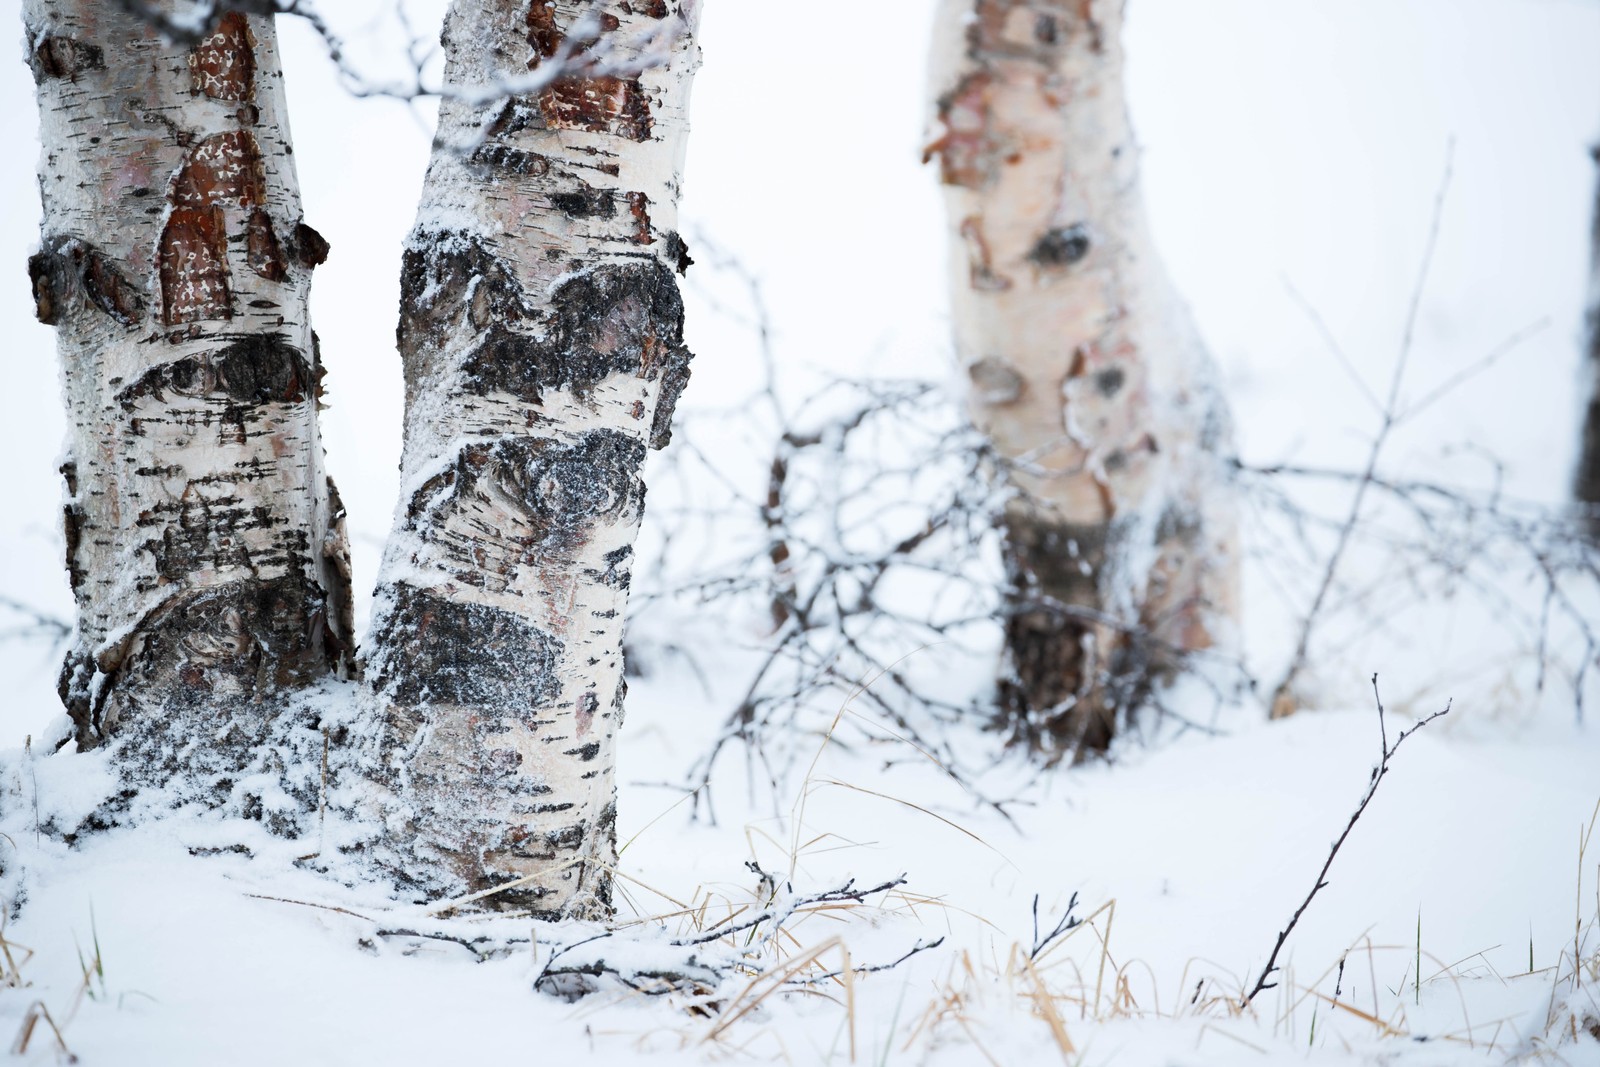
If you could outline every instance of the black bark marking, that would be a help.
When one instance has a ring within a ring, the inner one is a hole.
[[[406,251],[402,272],[402,310],[398,343],[409,360],[444,349],[457,334],[463,315],[478,337],[460,365],[477,392],[504,392],[526,402],[539,403],[547,390],[563,389],[585,398],[606,377],[623,372],[662,382],[653,440],[663,440],[672,408],[687,379],[690,355],[682,344],[683,304],[670,268],[656,261],[606,265],[562,283],[551,295],[548,313],[536,312],[512,274],[482,238],[459,234],[438,234],[423,238]]]
[[[30,64],[36,83],[41,83],[48,79],[61,78],[75,79],[80,74],[88,71],[104,69],[104,53],[100,47],[69,37],[57,35],[48,35],[38,39],[29,53]]]
[[[571,218],[588,218],[593,217],[610,218],[615,216],[617,209],[614,190],[597,189],[584,185],[580,189],[568,192],[552,193],[549,198],[552,207]]]
[[[401,705],[447,704],[473,707],[525,719],[560,693],[560,684],[554,673],[563,643],[510,612],[482,605],[457,603],[405,584],[394,588],[395,602],[375,643],[383,652],[374,687]]]
[[[498,529],[498,540],[517,549],[517,553],[572,553],[586,542],[593,528],[643,507],[643,490],[639,475],[646,450],[641,442],[613,430],[592,431],[571,444],[540,438],[513,438],[465,447],[450,470],[426,482],[413,497],[407,512],[413,522],[441,536],[452,527],[452,519],[470,514],[503,515],[508,508],[526,528],[526,532]],[[464,559],[487,559],[481,544],[458,545]],[[475,530],[475,522],[463,524]],[[476,532],[471,540],[483,540]]]
[[[144,300],[136,287],[126,278],[113,260],[85,242],[70,238],[55,238],[46,240],[44,249],[29,258],[29,272],[33,285],[36,315],[41,323],[58,325],[71,293],[77,287],[92,305],[124,326],[135,325],[143,319]]]
[[[687,270],[694,262],[689,253],[687,244],[676,231],[666,233],[665,242],[665,248],[666,260],[677,272],[680,276],[686,274]]]
[[[64,306],[64,302],[69,293],[72,279],[69,262],[63,257],[47,250],[43,250],[29,257],[28,269],[37,320],[46,325],[58,325]]]
[[[302,221],[295,225],[288,240],[288,249],[291,255],[304,266],[309,269],[320,265],[326,261],[331,249],[329,242],[316,230]]]
[[[686,347],[680,344],[668,349],[660,374],[660,384],[650,438],[651,449],[664,449],[670,442],[675,407],[690,379],[692,354]]]
[[[1126,375],[1123,369],[1119,367],[1108,367],[1097,372],[1094,376],[1094,383],[1096,388],[1101,395],[1107,398],[1113,397],[1121,390],[1125,383]]]
[[[273,403],[292,404],[304,402],[315,393],[315,372],[303,354],[279,334],[254,334],[244,336],[216,352],[187,357],[150,369],[136,381],[120,390],[116,398],[125,411],[131,411],[147,397],[163,402],[168,392],[181,396],[220,399],[235,405],[252,407]]]
[[[71,460],[66,460],[59,469],[64,482],[66,502],[63,508],[63,528],[65,544],[65,559],[69,577],[69,585],[75,596],[84,584],[87,576],[86,569],[78,562],[78,554],[82,541],[82,531],[86,516],[78,499],[78,486],[77,465]]]
[[[1077,263],[1087,256],[1092,244],[1087,228],[1082,224],[1075,224],[1068,227],[1051,230],[1041,237],[1029,254],[1029,259],[1043,268],[1060,269]]]
[[[471,165],[501,172],[505,174],[529,177],[544,177],[551,171],[551,161],[545,155],[491,142],[476,149],[468,158],[467,162]]]
[[[590,762],[597,758],[601,747],[599,742],[590,742],[576,748],[564,750],[563,754],[567,756],[576,756],[582,762]]]

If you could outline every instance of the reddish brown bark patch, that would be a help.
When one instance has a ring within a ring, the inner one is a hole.
[[[639,80],[607,76],[588,77],[571,76],[558,79],[538,93],[539,106],[547,128],[607,133],[637,141],[648,140],[651,128],[649,104]],[[534,69],[558,52],[566,37],[559,26],[550,0],[532,0],[527,14],[528,40],[534,54],[527,65]],[[602,29],[608,32],[619,28],[620,22],[613,16],[601,14]]]
[[[650,199],[644,192],[630,192],[626,195],[630,212],[636,223],[632,238],[635,243],[642,245],[653,244],[655,239],[652,235],[651,221],[648,210]]]
[[[254,272],[269,280],[281,282],[288,276],[282,247],[274,231],[270,217],[264,209],[258,208],[251,212],[247,228],[247,262]]]
[[[209,319],[228,319],[233,317],[226,259],[226,237],[223,211],[217,207],[174,207],[162,234],[159,250],[159,271],[165,324],[172,325]]]
[[[252,38],[246,16],[236,11],[230,11],[221,17],[214,32],[191,49],[188,60],[193,91],[220,100],[243,101],[252,99],[254,91],[255,61]]]
[[[561,78],[539,93],[540,108],[548,128],[577,130],[607,134],[638,142],[648,140],[652,127],[652,117],[648,100],[640,80],[600,75],[592,78]]]
[[[565,36],[558,26],[553,8],[549,0],[532,0],[526,18],[528,30],[528,39],[537,57],[547,58],[555,55]],[[537,66],[537,61],[529,65]]]
[[[70,37],[53,35],[44,37],[37,42],[30,55],[30,65],[37,83],[56,78],[74,79],[84,71],[104,69],[104,56],[101,48]]]
[[[998,147],[990,132],[989,111],[989,93],[994,80],[988,72],[980,71],[966,75],[952,91],[938,101],[938,116],[946,131],[943,136],[925,149],[924,162],[939,156],[942,183],[975,189],[983,188],[992,175]]]
[[[255,136],[250,131],[232,131],[208,137],[193,148],[173,186],[172,199],[176,207],[202,207],[226,203],[247,207],[261,206],[265,200],[265,178],[262,158]]]

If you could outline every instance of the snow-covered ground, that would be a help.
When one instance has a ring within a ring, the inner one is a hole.
[[[1355,549],[1314,652],[1316,708],[1269,726],[1253,701],[1192,703],[1206,730],[1163,730],[1104,765],[1041,774],[1015,762],[987,763],[992,736],[943,734],[966,749],[970,791],[918,756],[848,689],[817,693],[778,778],[733,746],[712,779],[715,823],[680,788],[746,684],[769,637],[759,604],[660,601],[638,621],[640,649],[686,646],[631,683],[621,768],[624,918],[636,955],[765,893],[748,859],[802,893],[907,879],[855,906],[791,918],[781,951],[831,969],[884,963],[944,937],[891,970],[783,996],[735,981],[701,1008],[612,986],[573,1004],[531,990],[559,935],[512,921],[444,920],[294,862],[340,838],[283,842],[250,825],[189,817],[89,838],[72,850],[33,829],[93,796],[95,757],[6,757],[0,859],[27,900],[1,933],[0,974],[0,1042],[41,1002],[84,1064],[434,1063],[547,1058],[969,1064],[1499,1063],[1515,1056],[1600,1065],[1600,1047],[1574,1021],[1600,1008],[1600,835],[1579,851],[1600,799],[1600,736],[1574,714],[1572,625],[1552,623],[1544,678],[1535,663],[1542,587],[1533,562],[1498,545],[1487,592],[1464,580],[1452,601],[1436,595],[1449,576],[1374,538]],[[1246,461],[1359,468],[1378,420],[1362,393],[1386,389],[1448,166],[1437,245],[1401,394],[1417,402],[1526,328],[1532,336],[1402,425],[1383,456],[1385,472],[1480,486],[1498,469],[1508,498],[1561,501],[1576,439],[1578,345],[1600,110],[1600,5],[1582,0],[1133,0],[1128,44],[1150,209],[1166,258],[1227,375]],[[790,395],[827,375],[948,376],[939,191],[918,162],[924,128],[923,58],[932,2],[828,0],[797,15],[751,0],[727,0],[707,10],[685,205],[686,224],[760,277]],[[351,101],[332,80],[303,26],[283,28],[306,214],[335,247],[316,281],[314,313],[330,375],[329,461],[353,517],[359,588],[369,586],[395,494],[401,380],[391,344],[399,247],[420,185],[429,121],[387,101]],[[0,292],[12,357],[0,421],[0,596],[67,618],[53,455],[62,436],[50,332],[34,323],[21,283]],[[751,394],[760,375],[738,285],[706,259],[691,275],[691,339],[698,355],[684,439],[747,443],[715,413]],[[1249,666],[1268,686],[1277,679],[1320,565],[1278,541],[1283,520],[1254,507],[1245,640]],[[1235,1010],[1365,788],[1381,746],[1367,679],[1380,674],[1394,730],[1454,698],[1453,711],[1408,741],[1286,949],[1280,987]],[[18,748],[56,715],[50,642],[24,634],[0,641],[0,741]],[[38,238],[31,146],[0,158],[3,256],[18,266]],[[910,666],[948,695],[981,691],[984,662],[935,647],[908,649]],[[361,35],[379,0],[340,0],[336,17],[366,61],[396,44],[392,19]],[[0,71],[7,144],[29,145],[31,86],[20,62]],[[653,515],[721,504],[702,480],[691,501],[665,476],[651,489]],[[1075,892],[1083,925],[1027,962],[1037,923],[1047,935]],[[1302,506],[1339,517],[1349,487],[1294,487]],[[1387,511],[1396,539],[1453,554]],[[27,1054],[51,1063],[57,1042],[41,1020]],[[1576,613],[1600,620],[1593,587],[1572,589]],[[440,932],[497,949],[485,962]],[[428,26],[439,5],[414,3],[414,24]],[[1310,307],[1353,367],[1334,357]],[[1008,800],[1005,818],[972,794]]]

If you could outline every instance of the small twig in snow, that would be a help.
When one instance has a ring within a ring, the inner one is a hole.
[[[1280,933],[1268,959],[1251,990],[1242,998],[1241,1007],[1247,1007],[1258,994],[1278,984],[1269,979],[1278,970],[1277,959],[1285,943],[1318,893],[1328,886],[1327,875],[1336,857],[1374,796],[1379,785],[1390,769],[1390,761],[1404,741],[1424,726],[1449,713],[1451,704],[1419,721],[1399,734],[1392,746],[1388,743],[1385,721],[1385,712],[1378,689],[1378,676],[1373,674],[1372,685],[1377,706],[1382,746],[1380,761],[1372,770],[1367,789],[1339,837],[1333,842],[1328,855],[1311,889]]]

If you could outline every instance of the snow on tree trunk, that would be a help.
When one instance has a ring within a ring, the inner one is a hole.
[[[1582,503],[1589,505],[1588,526],[1595,538],[1600,541],[1600,183],[1598,183],[1592,227],[1592,264],[1587,316],[1587,364],[1585,370],[1587,388],[1585,414],[1575,486],[1575,497]],[[1600,146],[1592,151],[1596,163],[1600,165]]]
[[[272,20],[229,13],[193,48],[164,43],[140,21],[102,0],[25,0],[26,50],[36,81],[41,123],[42,248],[29,262],[38,318],[56,326],[70,428],[65,463],[67,561],[78,607],[78,636],[63,671],[61,691],[82,748],[125,737],[142,748],[127,770],[154,779],[200,763],[241,766],[281,705],[273,698],[337,671],[351,649],[347,552],[338,497],[325,475],[317,418],[320,365],[306,307],[312,271],[328,246],[302,219]]]
[[[698,60],[696,3],[655,0],[457,0],[445,24],[446,82],[464,90],[444,102],[417,219],[404,255],[399,342],[408,381],[401,500],[381,571],[367,678],[383,721],[377,756],[388,784],[386,862],[428,890],[474,890],[519,881],[494,899],[546,915],[594,916],[609,911],[615,850],[614,744],[624,705],[622,638],[634,540],[645,502],[640,470],[648,448],[666,443],[674,404],[689,375],[676,277],[689,261],[675,226],[691,77]],[[479,104],[468,89],[536,75],[542,67],[567,71],[534,92]]]
[[[1208,647],[1222,636],[1235,609],[1235,535],[1222,454],[1230,445],[1230,421],[1198,334],[1158,260],[1145,218],[1138,183],[1138,151],[1123,102],[1122,0],[944,0],[933,62],[938,129],[928,157],[938,156],[952,240],[953,312],[958,353],[968,378],[969,411],[1004,459],[1015,494],[1004,507],[1004,551],[1010,584],[1001,701],[1014,737],[1055,759],[1105,748],[1119,721],[1188,651]]]

